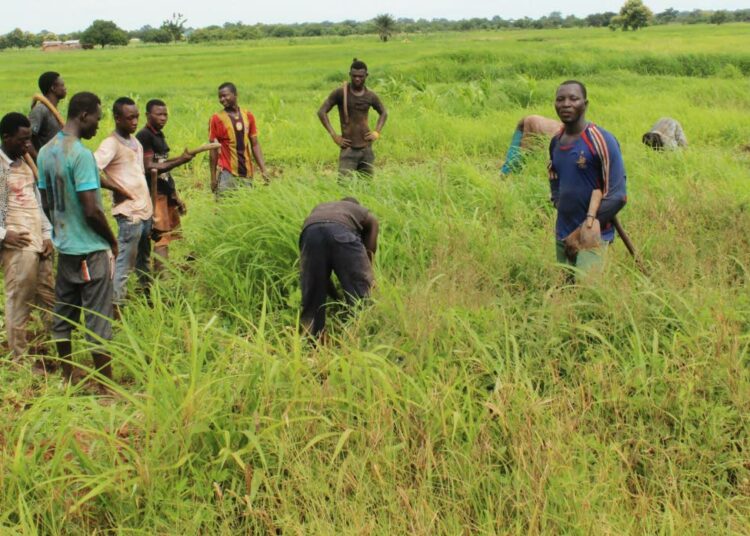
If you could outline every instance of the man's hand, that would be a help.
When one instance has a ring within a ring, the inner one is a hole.
[[[110,250],[112,257],[116,259],[119,253],[118,245],[117,242],[115,242],[110,244]]]
[[[3,241],[4,244],[16,248],[23,248],[27,246],[31,243],[31,239],[27,231],[15,232],[17,231],[7,230],[6,235]]]
[[[350,140],[339,135],[333,135],[332,138],[337,145],[342,149],[351,147],[351,140]]]
[[[43,240],[41,256],[44,260],[48,258],[54,253],[54,247],[52,241],[49,239],[45,239]]]
[[[180,157],[184,162],[188,162],[192,160],[193,159],[195,155],[189,152],[189,151],[186,147]]]
[[[218,188],[219,183],[218,176],[212,176],[210,180],[210,188],[212,193],[216,193]]]
[[[367,133],[364,138],[366,141],[371,142],[377,141],[380,137],[380,133],[376,130],[374,130]]]
[[[132,200],[133,198],[132,194],[122,188],[117,187],[119,188],[113,191],[113,198],[114,204],[119,204],[123,202],[128,200]]]
[[[180,199],[176,200],[178,211],[183,216],[187,214],[187,207],[185,203]]]
[[[593,217],[587,217],[586,221],[583,224],[580,229],[580,243],[581,249],[587,250],[599,247],[601,238],[601,229],[599,221]]]

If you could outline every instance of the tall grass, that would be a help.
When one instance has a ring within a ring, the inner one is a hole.
[[[174,246],[170,276],[155,285],[153,307],[135,295],[109,348],[115,359],[118,398],[107,406],[81,388],[64,388],[55,375],[43,380],[22,367],[0,366],[0,532],[31,534],[363,534],[744,534],[750,531],[750,475],[747,415],[750,409],[750,249],[746,152],[750,123],[745,32],[731,27],[651,28],[633,35],[591,30],[487,33],[429,36],[381,47],[360,38],[103,51],[54,56],[72,89],[97,89],[110,101],[124,89],[144,100],[165,96],[173,114],[166,131],[174,148],[202,141],[215,87],[228,76],[215,54],[248,55],[235,72],[242,96],[256,114],[269,163],[282,172],[272,183],[215,203],[206,189],[206,163],[200,160],[177,177],[189,204],[184,240]],[[551,95],[568,65],[589,84],[590,118],[619,137],[627,165],[630,201],[621,218],[644,255],[650,275],[640,274],[619,242],[613,245],[604,282],[570,287],[553,261],[553,212],[549,206],[543,153],[528,156],[524,172],[499,180],[498,165],[518,117],[530,113],[551,114]],[[330,345],[314,348],[298,336],[297,238],[302,220],[317,202],[354,194],[381,219],[374,299],[354,318],[332,314]],[[336,152],[313,113],[354,55],[364,58],[392,116],[377,147],[379,166],[374,180],[337,184],[334,172]],[[21,106],[49,56],[25,52],[4,55],[11,78],[3,80],[3,109]],[[655,154],[640,145],[640,135],[663,114],[681,119],[691,144],[686,152]],[[82,339],[75,361],[89,364]],[[664,72],[643,70],[651,57]]]

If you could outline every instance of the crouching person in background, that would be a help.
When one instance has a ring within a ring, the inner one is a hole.
[[[671,118],[666,117],[658,120],[652,127],[649,132],[645,133],[642,138],[643,143],[655,150],[670,149],[676,149],[680,147],[688,147],[687,139],[680,123],[676,120]]]
[[[348,197],[336,202],[323,203],[316,206],[304,222],[299,241],[301,253],[301,278],[302,304],[301,323],[306,331],[316,337],[321,337],[325,326],[326,316],[325,304],[327,295],[338,298],[330,278],[333,271],[338,278],[349,304],[368,296],[374,280],[372,264],[377,247],[378,220],[354,198]]]
[[[93,154],[81,143],[80,138],[91,139],[96,133],[101,116],[100,100],[95,94],[85,92],[76,94],[70,101],[66,126],[38,153],[39,187],[45,209],[52,223],[52,240],[59,253],[55,290],[56,299],[52,334],[63,362],[63,377],[70,381],[75,377],[70,359],[72,351],[71,336],[74,325],[79,322],[82,309],[85,317],[86,338],[93,343],[109,340],[112,336],[111,320],[113,311],[113,258],[117,253],[117,241],[109,226],[102,207],[100,178]],[[105,378],[112,379],[111,358],[98,347],[91,352],[95,367]]]

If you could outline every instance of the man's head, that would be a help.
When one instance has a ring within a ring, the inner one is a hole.
[[[225,108],[234,108],[237,103],[237,88],[233,83],[229,82],[225,82],[219,86],[218,91],[218,99],[221,105]]]
[[[132,134],[136,132],[139,118],[139,111],[135,102],[130,97],[119,97],[114,103],[112,108],[116,129],[122,133]]]
[[[89,92],[81,92],[76,94],[71,98],[68,109],[67,120],[74,123],[78,126],[80,138],[89,139],[96,135],[101,117],[101,102],[98,96]]]
[[[38,84],[39,88],[42,94],[46,96],[53,96],[60,100],[64,99],[67,94],[67,90],[64,81],[58,72],[45,72],[39,77]]]
[[[354,89],[358,90],[364,87],[368,74],[367,66],[364,62],[359,60],[355,58],[351,64],[349,73],[351,81],[351,85]]]
[[[151,99],[146,106],[146,116],[148,124],[155,130],[161,130],[166,124],[168,120],[168,110],[166,104],[162,100],[156,99]]]
[[[558,116],[563,123],[567,125],[575,123],[585,116],[586,109],[588,104],[586,88],[583,83],[576,80],[568,80],[559,85],[556,93],[555,108]]]
[[[14,160],[21,157],[28,152],[31,142],[31,126],[27,117],[22,114],[16,112],[12,112],[5,115],[0,121],[0,137],[2,140],[2,146],[4,151],[8,157]]]
[[[643,143],[648,146],[655,150],[662,150],[664,146],[663,140],[661,134],[657,132],[648,132],[643,135],[642,140]]]

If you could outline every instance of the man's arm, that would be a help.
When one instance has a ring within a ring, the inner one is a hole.
[[[377,243],[379,228],[379,223],[376,217],[369,213],[367,218],[363,224],[363,242],[369,258],[372,263],[377,249]]]
[[[336,97],[335,97],[337,90],[335,90],[322,104],[317,113],[319,119],[326,130],[337,145],[342,148],[346,148],[351,145],[351,141],[337,134],[333,128],[329,119],[328,114],[332,108],[336,105]]]
[[[365,140],[372,142],[378,140],[383,127],[384,127],[388,114],[387,110],[377,96],[373,94],[373,97],[371,105],[379,115],[379,117],[374,130],[369,132],[365,136]]]
[[[81,204],[86,222],[92,229],[109,243],[113,255],[117,256],[118,252],[117,241],[108,223],[105,214],[97,202],[96,189],[77,192],[78,198]]]
[[[255,160],[259,168],[264,179],[266,178],[266,168],[264,158],[260,144],[257,136],[251,136],[250,139],[252,153]]]
[[[132,195],[109,177],[104,170],[101,170],[100,179],[102,188],[108,189],[114,193],[114,203],[117,204],[129,199],[133,199]]]
[[[556,209],[558,208],[559,194],[559,179],[553,164],[552,159],[555,143],[555,138],[553,137],[549,145],[549,160],[547,166],[549,183],[550,185],[550,199]]]
[[[94,157],[96,165],[100,172],[101,187],[109,190],[114,193],[114,202],[117,204],[127,199],[132,199],[131,195],[115,181],[108,176],[105,170],[115,157],[117,149],[117,142],[111,137],[106,137],[94,153]]]
[[[165,173],[190,161],[195,157],[191,154],[186,150],[178,157],[172,158],[162,162],[154,162],[154,154],[151,152],[144,152],[144,168],[148,170],[151,169],[155,169],[160,173]]]
[[[32,108],[28,116],[29,121],[31,125],[32,137],[32,143],[29,149],[29,153],[34,161],[37,161],[38,151],[41,147],[41,141],[39,138],[39,134],[44,118],[41,112],[44,105],[38,102],[37,105]]]

